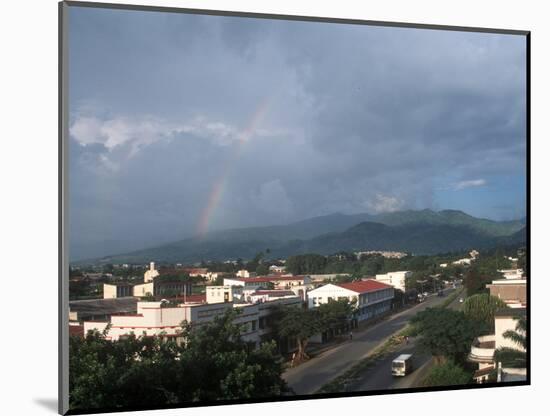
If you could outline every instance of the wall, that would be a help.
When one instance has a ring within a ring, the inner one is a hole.
[[[502,347],[506,347],[523,350],[519,345],[508,339],[503,337],[503,333],[508,330],[516,331],[517,320],[510,317],[501,317],[497,316],[495,319],[495,344],[496,348]]]

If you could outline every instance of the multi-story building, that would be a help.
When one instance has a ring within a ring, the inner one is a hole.
[[[357,321],[364,321],[381,315],[390,311],[392,302],[394,295],[394,289],[391,285],[375,280],[368,280],[349,283],[335,284],[327,284],[317,288],[308,292],[308,304],[309,308],[313,308],[329,302],[346,299],[353,304],[356,310],[355,317]]]
[[[499,279],[497,280],[493,280],[491,284],[487,284],[486,286],[489,290],[490,294],[499,298],[506,302],[509,307],[525,307],[527,300],[527,279]]]
[[[397,272],[392,272],[384,274],[378,274],[375,276],[376,280],[387,284],[392,286],[396,289],[398,289],[404,292],[406,291],[406,280],[413,276],[411,271],[395,271]]]
[[[125,298],[103,299],[75,300],[69,302],[69,320],[72,322],[95,321],[107,320],[112,314],[129,314],[136,313],[138,299],[134,297],[123,297]]]
[[[232,286],[229,285],[225,286],[206,286],[206,298],[208,303],[220,303],[235,302],[239,302],[243,301],[243,287],[234,285]]]
[[[159,276],[159,271],[155,269],[155,263],[153,262],[150,263],[150,268],[144,274],[144,281],[145,283],[153,281],[153,279]]]
[[[104,299],[111,299],[131,296],[138,297],[163,295],[167,296],[192,293],[192,286],[191,282],[179,280],[169,280],[162,278],[158,270],[155,269],[155,263],[151,262],[150,267],[144,274],[144,282],[137,284],[127,282],[103,283],[103,295]]]
[[[216,317],[222,315],[231,309],[239,310],[234,322],[241,326],[241,335],[245,341],[257,345],[271,334],[268,319],[274,306],[278,305],[297,306],[301,305],[301,300],[295,296],[281,297],[258,303],[219,302],[220,297],[215,293],[217,289],[207,293],[207,302],[189,301],[175,306],[165,302],[138,302],[136,314],[112,315],[109,320],[84,322],[84,331],[95,330],[104,331],[110,323],[106,338],[112,340],[116,340],[133,332],[137,336],[159,336],[163,338],[182,338],[181,333],[182,325],[184,321],[196,327],[212,321]]]
[[[267,289],[290,290],[294,292],[298,296],[305,301],[307,291],[313,288],[313,285],[309,276],[305,275],[296,276],[288,275],[274,275],[272,276],[263,276],[251,278],[224,278],[224,285],[231,286],[241,286],[248,291],[252,290],[253,291],[260,289]]]
[[[501,298],[508,306],[495,312],[494,323],[495,333],[477,337],[472,343],[469,360],[478,364],[478,370],[474,375],[474,379],[479,383],[486,382],[494,371],[497,371],[497,381],[525,380],[526,374],[526,369],[511,368],[504,368],[494,360],[495,351],[500,348],[509,348],[524,351],[523,347],[504,335],[508,331],[517,331],[518,319],[526,317],[527,297],[527,283],[526,279],[498,279],[487,285],[491,295]]]
[[[517,320],[521,317],[525,317],[526,311],[526,307],[522,308],[505,308],[500,310],[495,313],[495,333],[478,337],[473,341],[468,359],[470,361],[478,364],[478,369],[474,374],[473,378],[479,383],[487,382],[494,370],[498,368],[500,376],[501,380],[508,374],[514,379],[525,379],[526,373],[526,369],[515,369],[499,368],[494,358],[495,351],[500,348],[506,347],[522,351],[525,349],[503,335],[508,330],[516,331]]]

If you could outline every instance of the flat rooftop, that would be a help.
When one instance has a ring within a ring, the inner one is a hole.
[[[123,298],[107,299],[93,299],[69,301],[69,307],[71,312],[78,312],[79,318],[84,318],[89,316],[108,315],[120,313],[133,313],[137,312],[137,306],[138,298],[134,297],[121,297]]]

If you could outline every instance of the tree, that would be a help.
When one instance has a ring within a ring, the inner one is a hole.
[[[278,337],[284,337],[297,340],[298,350],[295,359],[296,363],[302,361],[308,358],[305,351],[310,337],[322,331],[322,325],[318,309],[308,309],[300,307],[285,307],[280,310],[278,319],[274,320],[274,330]]]
[[[441,308],[430,308],[418,313],[412,320],[415,331],[420,337],[419,344],[423,349],[431,353],[439,363],[449,360],[459,363],[465,362],[466,357],[470,350],[471,343],[474,338],[479,335],[482,329],[480,323],[467,318],[463,312]]]
[[[479,321],[485,325],[486,325],[488,334],[494,332],[494,317],[497,310],[507,307],[506,303],[498,297],[492,296],[489,294],[484,293],[482,294],[476,294],[469,297],[465,300],[462,309],[467,318]]]
[[[254,349],[241,338],[241,327],[232,323],[238,312],[230,311],[224,315],[215,319],[212,324],[195,328],[191,325],[184,323],[182,334],[187,341],[181,355],[180,365],[178,369],[179,379],[177,396],[180,401],[215,400],[245,398],[256,398],[278,396],[287,390],[286,384],[281,378],[283,367],[282,359],[276,352],[276,346],[274,342],[262,344],[259,349]]]
[[[248,263],[247,262],[246,269],[249,271],[256,271],[259,265],[261,265],[263,261],[264,256],[264,252],[258,252],[253,259],[253,260]]]
[[[303,255],[291,256],[287,259],[286,264],[287,271],[291,273],[296,275],[305,274],[316,274],[325,272],[325,268],[327,264],[327,260],[325,256],[320,255],[316,254],[305,254]]]
[[[83,338],[74,336],[70,338],[69,367],[70,410],[124,407],[157,407],[170,404],[203,400],[277,397],[287,391],[286,384],[282,378],[283,364],[274,343],[264,343],[255,349],[241,338],[241,327],[233,323],[237,312],[230,311],[225,315],[216,318],[210,323],[196,327],[183,322],[181,336],[187,341],[179,345],[174,341],[167,341],[159,337],[137,337],[133,334],[115,341],[106,340],[106,333],[90,332]]]
[[[470,267],[465,276],[465,286],[468,297],[480,293],[487,293],[486,284],[490,283],[492,279],[499,277],[499,274],[495,272],[497,274],[489,273],[491,274],[485,273],[477,267]]]
[[[451,361],[448,361],[442,364],[436,365],[430,370],[423,384],[428,387],[441,386],[448,386],[468,384],[472,382],[472,375],[466,371],[460,366]]]
[[[511,340],[521,348],[521,349],[506,347],[500,347],[495,352],[494,359],[496,363],[501,362],[503,367],[516,368],[525,368],[527,360],[525,351],[527,347],[526,333],[527,329],[526,317],[519,317],[516,326],[516,331],[508,330],[503,333],[503,337]]]
[[[257,275],[260,276],[269,274],[269,267],[267,264],[263,263],[257,266],[255,270]]]
[[[318,309],[320,322],[322,330],[334,333],[348,328],[353,315],[353,306],[347,298],[343,300],[334,301],[319,305]]]

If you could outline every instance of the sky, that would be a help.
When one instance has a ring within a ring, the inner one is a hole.
[[[525,40],[524,36],[371,26],[71,7],[69,18],[69,204],[71,260],[114,254],[206,233],[213,230],[287,223],[326,214],[382,213],[410,209],[458,209],[475,216],[499,220],[517,219],[526,216],[526,101]]]

